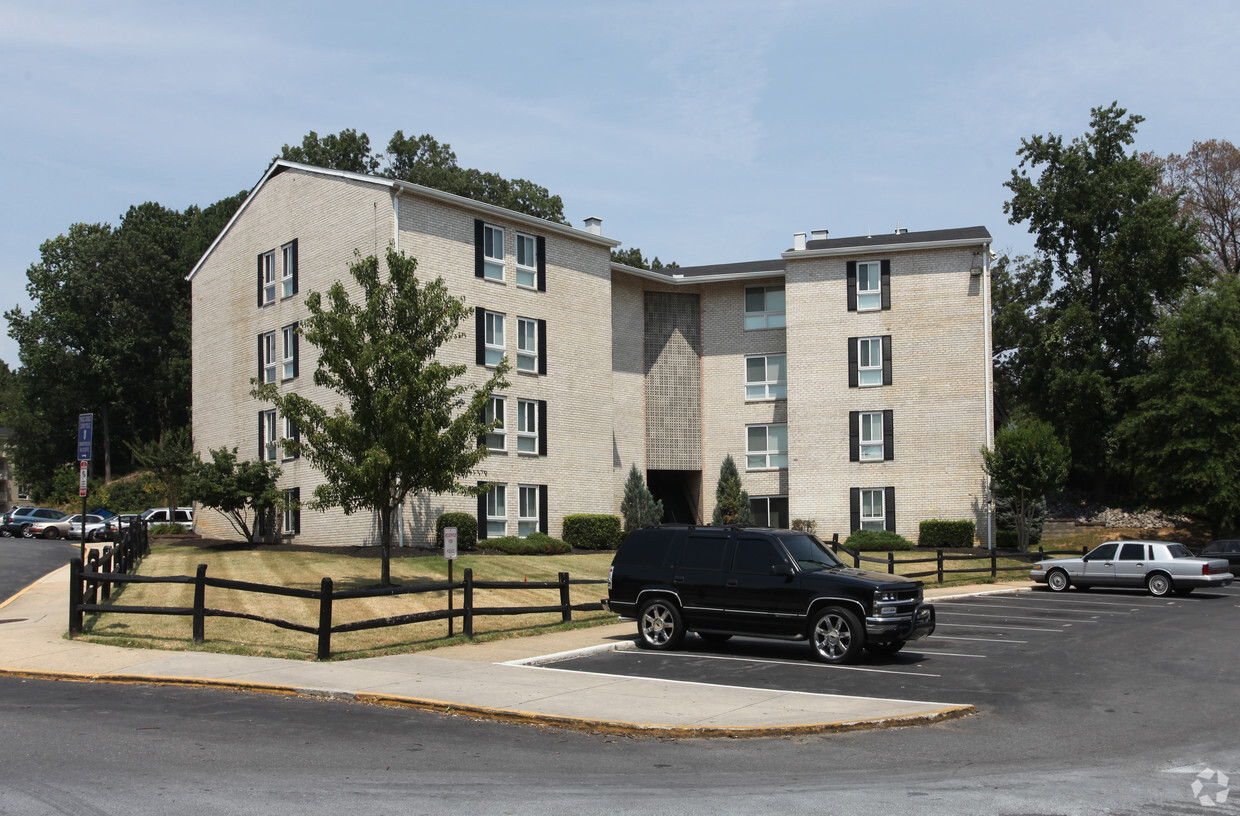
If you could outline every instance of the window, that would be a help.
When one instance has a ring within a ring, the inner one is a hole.
[[[773,542],[766,539],[750,538],[742,538],[738,540],[732,567],[733,572],[766,576],[771,575],[774,568],[788,566],[787,562],[777,549]]]
[[[517,369],[521,371],[536,372],[538,368],[537,321],[531,319],[518,317],[517,322]]]
[[[536,239],[532,236],[516,233],[516,285],[531,288],[536,288],[538,279],[537,244]]]
[[[517,406],[518,418],[517,436],[518,444],[518,453],[535,454],[539,452],[539,438],[538,403],[530,400],[518,400]]]
[[[277,418],[275,409],[259,412],[260,457],[260,461],[277,461]]]
[[[745,288],[745,307],[744,326],[745,330],[785,327],[785,286],[779,286],[749,287]]]
[[[879,337],[850,338],[848,342],[849,374],[849,387],[871,387],[892,384],[891,347],[891,337],[887,335]]]
[[[485,356],[485,364],[489,366],[498,366],[505,355],[504,337],[505,325],[505,314],[487,311],[485,315],[485,332],[484,336]]]
[[[787,450],[787,424],[747,426],[747,469],[763,469],[786,468],[788,463]]]
[[[882,307],[881,292],[881,277],[880,264],[876,262],[863,262],[857,264],[857,311],[877,310]]]
[[[503,228],[490,225],[483,225],[483,277],[490,280],[504,281],[504,232]]]
[[[1124,561],[1142,561],[1149,560],[1147,557],[1147,545],[1139,544],[1125,543],[1120,551],[1119,560]]]
[[[263,383],[275,383],[277,379],[276,337],[275,332],[269,332],[259,336],[259,380]]]
[[[852,531],[863,529],[870,530],[895,530],[895,512],[894,487],[882,488],[850,488],[850,517]]]
[[[492,485],[486,496],[485,508],[486,514],[486,530],[488,538],[496,538],[505,536],[507,532],[506,485]]]
[[[289,298],[298,291],[297,278],[297,241],[295,240],[281,247],[282,263],[282,298]]]
[[[276,274],[275,251],[270,251],[258,255],[258,269],[259,291],[258,306],[275,303],[276,295]]]
[[[485,445],[489,450],[501,451],[506,449],[506,398],[502,396],[492,396],[489,400],[484,411],[484,422],[488,424],[494,421],[498,423],[485,435]]]
[[[754,526],[762,527],[785,528],[789,526],[788,496],[750,497],[751,510],[754,520]]]
[[[284,504],[282,526],[284,534],[300,534],[300,488],[292,488],[284,491]]]
[[[298,376],[298,325],[296,323],[282,328],[283,364],[283,380],[289,380]]]
[[[300,442],[300,437],[299,430],[290,418],[286,416],[283,421],[283,430],[282,439],[290,440],[296,442]],[[299,453],[295,451],[291,452],[286,448],[284,448],[284,461],[290,461],[299,458]]]
[[[539,487],[531,485],[519,485],[518,536],[524,538],[535,532],[539,532]]]
[[[746,400],[781,399],[786,398],[786,354],[760,355],[746,357]]]
[[[884,417],[883,412],[859,412],[857,416],[858,426],[858,461],[882,461],[884,457]]]

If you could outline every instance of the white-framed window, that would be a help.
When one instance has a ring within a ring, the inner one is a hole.
[[[518,286],[536,288],[537,282],[536,239],[532,236],[516,233],[516,281]]]
[[[496,451],[506,450],[506,397],[494,395],[488,400],[484,414],[484,419],[487,424],[497,420],[497,425],[486,434],[485,438],[486,446],[489,450]]]
[[[530,400],[518,400],[517,406],[518,422],[517,429],[518,453],[538,454],[538,421],[537,402]]]
[[[300,530],[300,488],[293,488],[284,490],[284,505],[282,523],[282,529],[285,534],[298,534]]]
[[[282,440],[299,440],[299,434],[293,422],[289,417],[285,416],[282,423]],[[297,458],[297,454],[288,453],[286,449],[284,455],[284,460],[287,461]],[[285,446],[281,445],[282,450]]]
[[[857,311],[878,310],[882,308],[881,295],[881,264],[876,261],[873,262],[857,262]]]
[[[751,510],[754,520],[754,527],[788,528],[790,526],[788,496],[782,496],[766,496],[750,497]]]
[[[505,355],[505,315],[501,313],[486,311],[484,321],[485,330],[484,334],[485,364],[489,366],[498,366]]]
[[[262,456],[262,461],[277,461],[278,453],[278,445],[277,412],[273,409],[260,412],[260,433]]]
[[[262,366],[263,374],[262,383],[277,383],[277,355],[276,332],[267,332],[262,337]]]
[[[785,289],[784,285],[745,287],[745,303],[744,326],[745,330],[785,327]]]
[[[524,538],[539,530],[539,488],[535,485],[519,485],[518,532],[518,536]]]
[[[506,485],[497,484],[491,486],[486,496],[486,525],[488,538],[499,538],[507,535]]]
[[[534,372],[538,371],[537,321],[533,319],[517,317],[517,369],[521,371]]]
[[[296,336],[297,328],[295,324],[282,328],[283,364],[283,380],[293,379],[297,373],[297,340]]]
[[[884,457],[883,443],[884,433],[882,412],[861,412],[858,417],[859,455],[860,461],[882,461]]]
[[[786,397],[786,354],[781,354],[747,356],[745,360],[746,368],[746,400],[782,399]]]
[[[504,277],[504,228],[490,225],[483,225],[483,277],[490,280],[503,281]]]
[[[861,529],[872,530],[884,530],[886,521],[884,502],[884,488],[861,488],[860,493],[860,509]]]
[[[262,269],[263,291],[263,304],[275,303],[277,286],[276,279],[276,265],[275,254],[274,250],[262,254],[260,263]]]
[[[294,244],[290,243],[281,247],[282,261],[282,297],[287,298],[296,293],[296,281],[295,277],[296,263],[296,255]]]
[[[771,424],[767,425],[747,425],[747,469],[763,469],[786,468],[788,464],[787,424]]]
[[[882,337],[878,337],[858,338],[857,363],[857,379],[859,387],[883,385]]]

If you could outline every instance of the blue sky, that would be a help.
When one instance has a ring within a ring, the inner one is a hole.
[[[0,106],[6,148],[0,171],[0,306],[29,308],[25,271],[39,259],[39,245],[77,222],[116,222],[129,206],[151,200],[177,209],[211,203],[255,184],[274,155],[309,132],[365,131],[380,149],[397,129],[450,143],[462,165],[533,180],[562,196],[570,222],[598,215],[606,235],[683,266],[771,258],[791,246],[793,232],[826,227],[834,236],[985,225],[1000,251],[1029,252],[1033,239],[1003,216],[1004,188],[1022,138],[1038,133],[1082,134],[1092,107],[1116,102],[1145,117],[1136,148],[1165,155],[1214,137],[1240,142],[1234,37],[1240,29],[1240,4],[1231,0],[1023,2],[625,2],[261,2],[0,2]],[[17,366],[17,349],[4,333],[0,358]]]

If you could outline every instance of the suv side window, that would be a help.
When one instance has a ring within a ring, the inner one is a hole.
[[[188,511],[182,510],[176,510],[175,513],[175,518],[177,522],[190,522],[191,520],[190,516]]]
[[[767,539],[751,538],[741,538],[738,543],[733,561],[733,572],[766,575],[770,575],[772,567],[788,565],[773,543]]]
[[[671,538],[665,531],[646,529],[632,531],[625,540],[616,555],[613,564],[628,567],[659,567],[665,563],[665,558]]]
[[[724,554],[728,538],[724,536],[711,536],[689,535],[686,540],[683,554],[680,560],[679,566],[684,569],[722,571]]]

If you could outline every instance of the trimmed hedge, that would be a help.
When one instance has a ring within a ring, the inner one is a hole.
[[[594,550],[605,550],[616,549],[623,537],[623,532],[620,518],[614,515],[598,514],[573,514],[563,518],[563,540],[574,548]]]
[[[975,526],[974,522],[969,520],[952,521],[944,520],[922,520],[919,526],[918,546],[923,548],[942,549],[970,548],[974,546]]]
[[[458,551],[472,551],[477,549],[477,520],[472,514],[461,512],[445,512],[440,515],[436,522],[436,544],[439,550],[443,550],[443,531],[445,527],[457,527]]]
[[[995,530],[995,539],[996,547],[1008,550],[1018,550],[1018,531],[1014,530]],[[1036,546],[1031,538],[1030,546]]]
[[[852,533],[842,545],[849,549],[860,551],[886,551],[909,550],[914,548],[914,544],[893,531],[859,530]]]
[[[536,532],[523,539],[516,536],[509,536],[485,539],[485,548],[494,549],[507,554],[518,555],[561,554],[571,552],[572,548],[565,542],[545,534]]]

